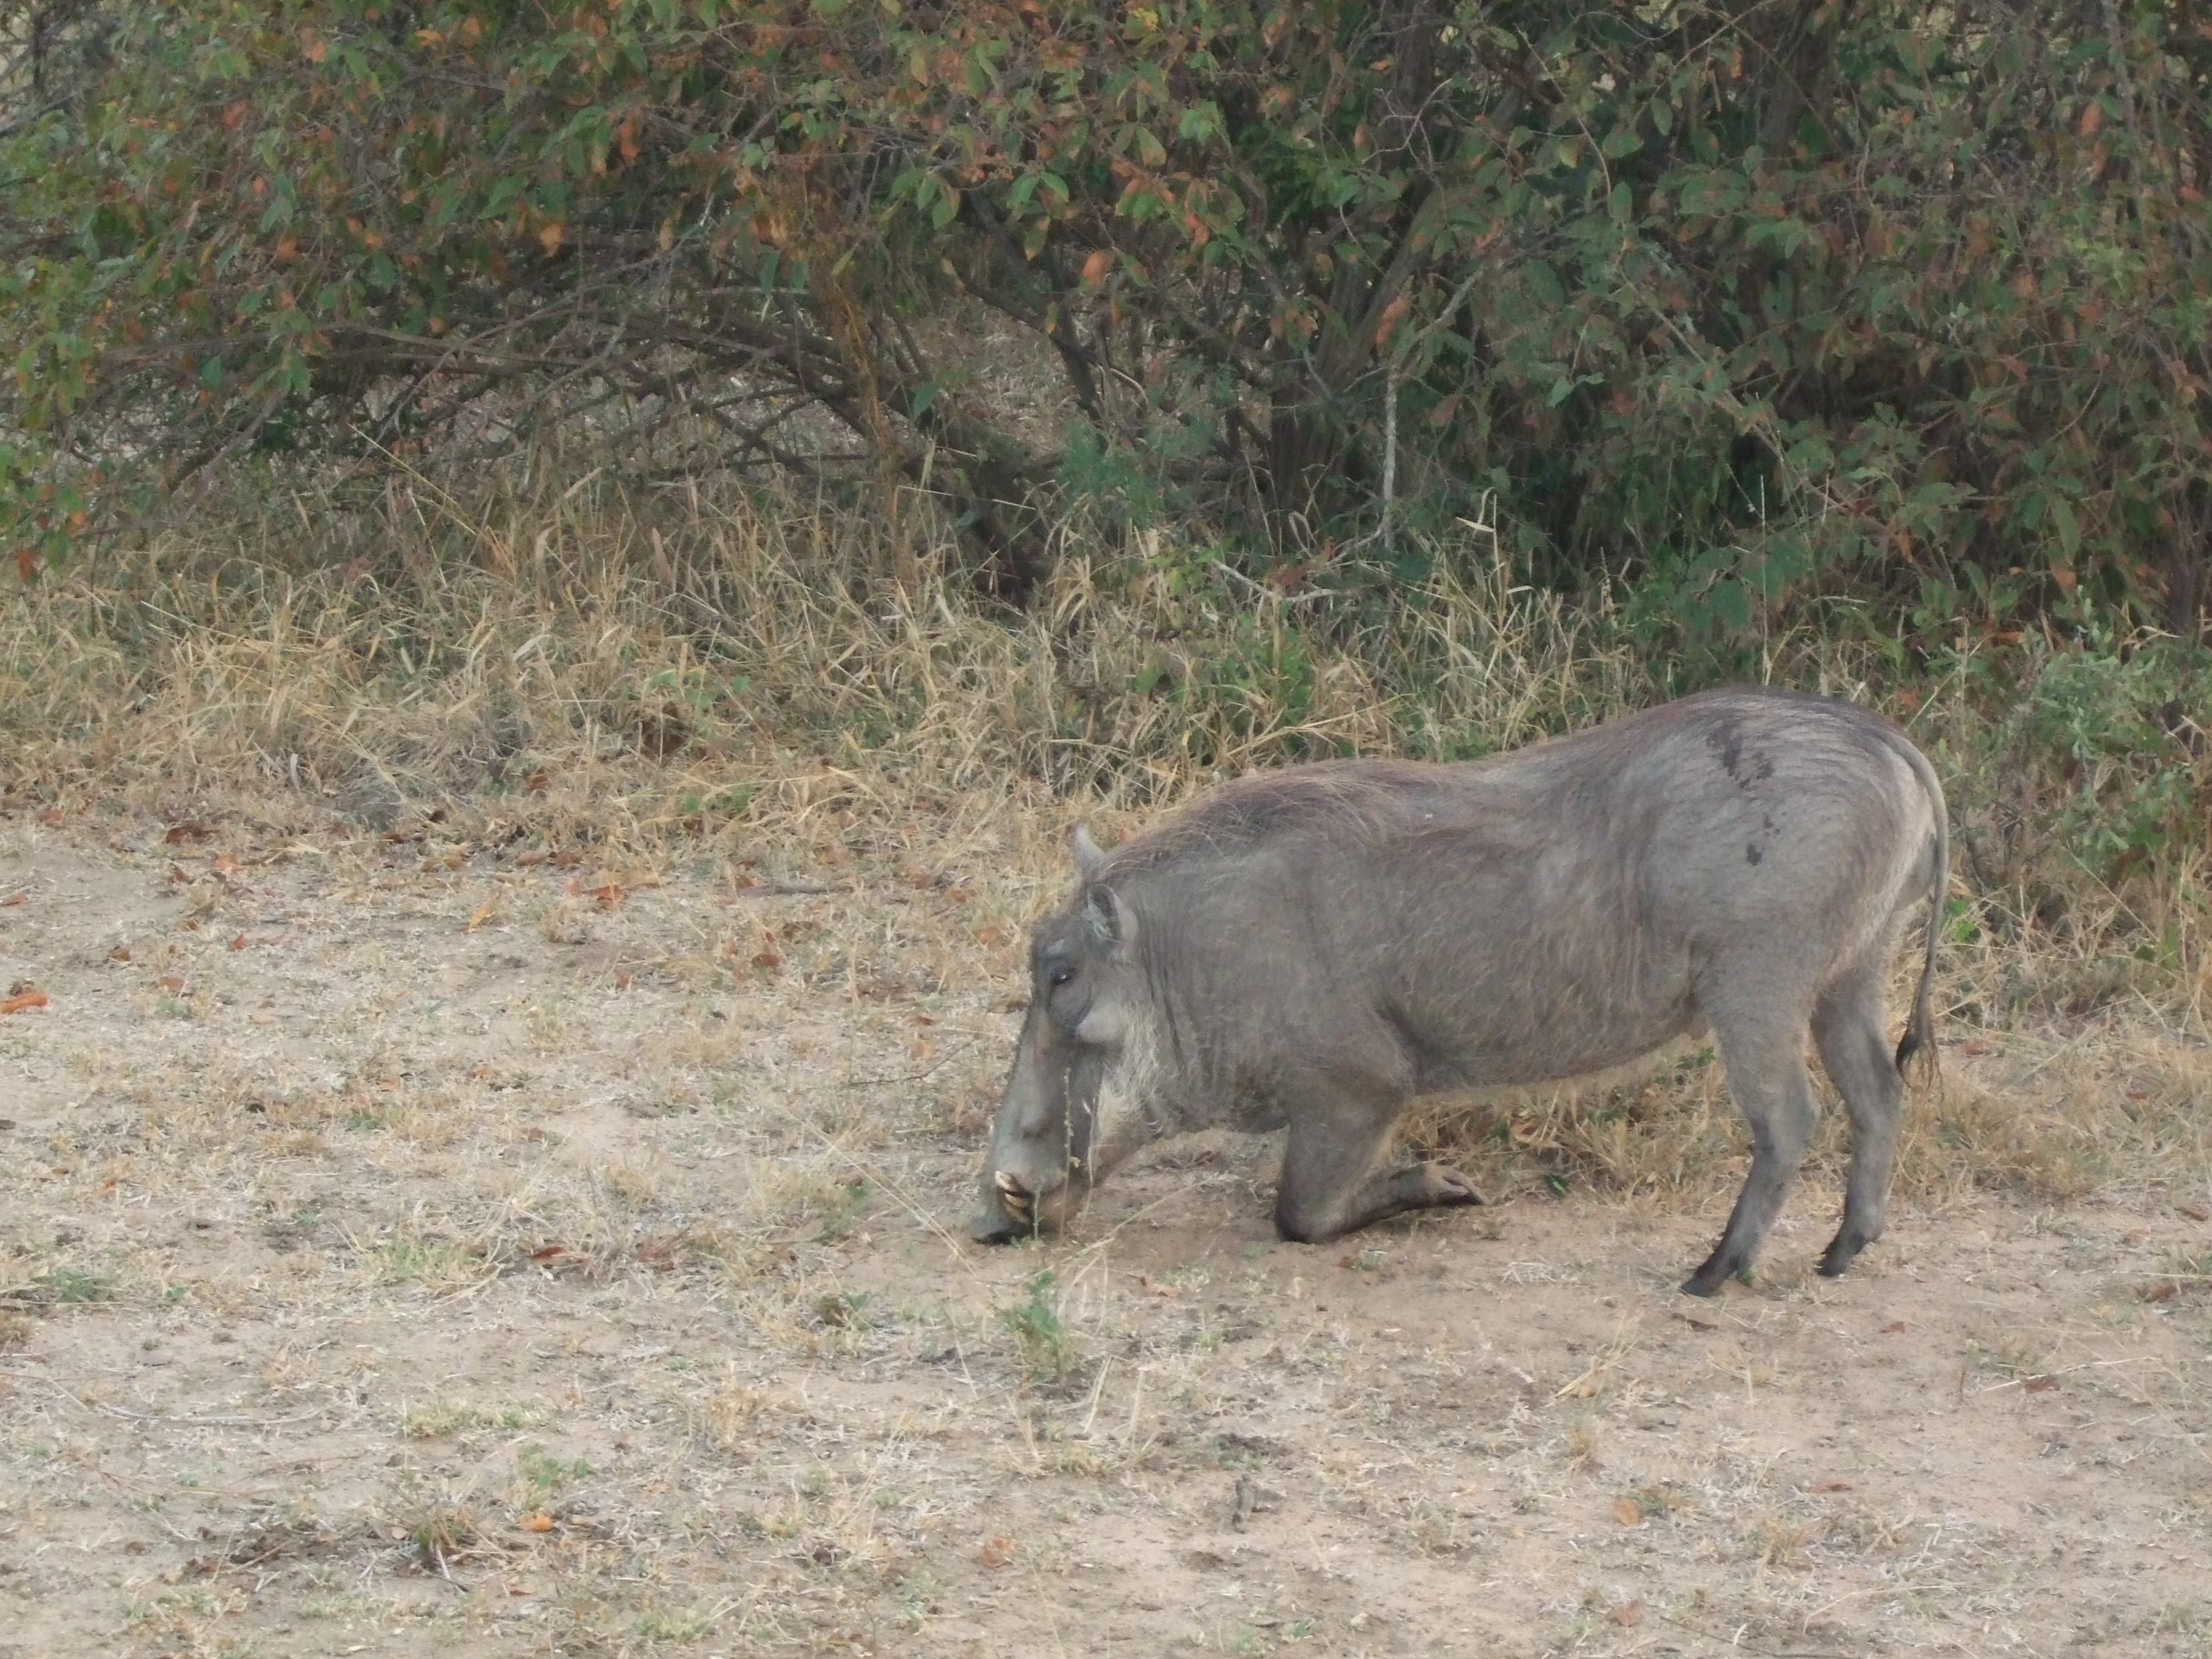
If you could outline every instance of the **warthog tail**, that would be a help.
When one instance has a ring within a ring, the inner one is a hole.
[[[1931,995],[1948,883],[1948,836],[1947,811],[1942,789],[1930,765],[1915,745],[1906,744],[1904,752],[1929,795],[1935,820],[1935,854],[1923,963],[1909,1022],[1894,1053],[1894,1063],[1900,1075],[1911,1079],[1906,1065],[1917,1054],[1923,1082],[1934,1082],[1939,1075],[1938,1058],[1932,1039]]]

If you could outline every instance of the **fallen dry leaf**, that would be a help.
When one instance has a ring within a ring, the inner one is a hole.
[[[64,816],[59,809],[50,809],[40,814],[38,822],[43,825],[49,827],[59,827],[64,821]]]
[[[0,899],[0,907],[21,906],[27,902],[27,892],[19,890]]]
[[[1140,1274],[1138,1281],[1140,1288],[1148,1294],[1166,1298],[1174,1298],[1179,1294],[1175,1288],[1152,1280],[1147,1276]]]
[[[1018,1547],[1013,1540],[1006,1537],[994,1535],[983,1540],[981,1555],[983,1565],[989,1568],[1000,1568],[1010,1564]]]
[[[228,949],[233,951],[241,951],[246,948],[247,942],[246,937],[242,932],[233,936],[228,943]]]
[[[1635,1599],[1622,1604],[1614,1610],[1612,1615],[1613,1621],[1622,1627],[1632,1628],[1640,1625],[1644,1612],[1640,1599]]]
[[[543,1511],[536,1511],[522,1517],[519,1523],[522,1529],[534,1533],[546,1533],[554,1530],[556,1523],[550,1516]]]
[[[1643,1517],[1642,1509],[1635,1498],[1626,1494],[1616,1498],[1612,1507],[1612,1512],[1617,1522],[1625,1526],[1638,1525]]]
[[[110,960],[120,963],[128,963],[132,960],[131,951],[127,945],[118,945],[112,949],[108,955]]]
[[[2141,1292],[2141,1299],[2148,1303],[2160,1303],[2172,1298],[2179,1294],[2179,1286],[2177,1280],[2165,1279],[2152,1285]]]
[[[918,1039],[911,1045],[910,1053],[914,1058],[919,1060],[928,1060],[936,1054],[936,1045],[927,1039]]]
[[[591,890],[591,895],[599,908],[605,910],[611,910],[622,902],[625,896],[625,889],[618,883],[610,880]]]
[[[752,965],[761,969],[772,971],[781,967],[783,960],[779,954],[772,951],[763,951],[751,957]]]
[[[181,994],[185,988],[185,981],[182,977],[173,975],[166,975],[156,980],[157,988],[172,994]]]
[[[1809,1490],[1817,1493],[1843,1492],[1855,1490],[1854,1485],[1850,1480],[1837,1479],[1814,1482]]]
[[[1892,1321],[1881,1328],[1883,1334],[1901,1334],[1907,1328],[1904,1321]]]
[[[1010,942],[1012,936],[1009,930],[996,924],[988,924],[975,930],[973,935],[978,943],[988,947],[996,948]]]
[[[50,1000],[44,991],[35,987],[28,987],[0,1000],[0,1015],[10,1015],[47,1006]]]
[[[551,854],[544,849],[531,849],[518,854],[514,861],[518,867],[530,867],[547,862],[551,857]]]
[[[2212,1212],[2191,1205],[2182,1205],[2178,1206],[2179,1212],[2187,1219],[2201,1224],[2212,1220]]]
[[[2059,1379],[2056,1376],[2039,1375],[2027,1379],[2024,1383],[2025,1391],[2031,1393],[2054,1391],[2060,1386]]]
[[[495,898],[485,900],[472,911],[465,927],[465,932],[473,932],[491,920],[497,914],[498,902]]]

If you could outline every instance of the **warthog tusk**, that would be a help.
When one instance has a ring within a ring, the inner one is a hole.
[[[1027,1215],[1032,1208],[1032,1197],[1022,1182],[1012,1174],[1001,1171],[994,1174],[994,1182],[1004,1205],[1011,1211],[1021,1215]]]

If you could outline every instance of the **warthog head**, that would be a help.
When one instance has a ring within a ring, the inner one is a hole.
[[[1031,999],[991,1141],[982,1186],[982,1209],[969,1228],[976,1239],[994,1243],[1060,1226],[1079,1207],[1097,1180],[1153,1136],[1143,1088],[1150,1072],[1150,1025],[1135,948],[1135,917],[1112,889],[1097,879],[1105,857],[1080,830],[1074,844],[1082,884],[1070,904],[1036,924],[1030,941]]]

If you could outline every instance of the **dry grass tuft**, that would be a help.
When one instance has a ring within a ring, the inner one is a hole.
[[[541,468],[460,489],[416,477],[368,503],[295,493],[172,528],[60,581],[16,592],[0,623],[0,710],[7,794],[63,815],[130,807],[161,817],[191,917],[229,928],[255,872],[221,848],[224,823],[249,825],[261,859],[313,859],[332,826],[386,836],[422,877],[464,884],[474,861],[498,860],[504,885],[473,888],[462,915],[471,936],[521,929],[563,952],[601,950],[675,866],[720,871],[729,914],[614,971],[694,988],[842,982],[854,997],[947,983],[1005,953],[1062,875],[1064,831],[1079,817],[1110,836],[1224,775],[1325,754],[1478,755],[1594,720],[1662,696],[1666,678],[1610,617],[1516,585],[1498,535],[1471,526],[1409,587],[1346,571],[1341,590],[1284,593],[1152,533],[1109,545],[1069,527],[1057,573],[1027,614],[1003,615],[975,599],[945,539],[909,593],[881,591],[866,521],[816,501],[689,485],[637,494]],[[1797,631],[1769,647],[1775,678],[1887,704],[1905,715],[1948,774],[1966,882],[1943,917],[1945,1030],[2008,1033],[2002,1054],[1915,1100],[1900,1187],[1931,1201],[1979,1187],[2061,1200],[2115,1182],[2206,1191],[2206,848],[2179,832],[2109,868],[2085,852],[2143,792],[2109,759],[2085,768],[2045,726],[2080,732],[2100,706],[2078,684],[2033,719],[1992,712],[1968,680],[1897,684],[1883,648]],[[1741,1136],[1711,1054],[1697,1050],[1613,1085],[1424,1109],[1408,1138],[1462,1162],[1492,1195],[1578,1188],[1701,1203],[1738,1167]],[[422,1154],[463,1148],[477,1091],[419,1084],[394,1064],[268,1093],[250,1152],[228,1123],[148,1094],[178,1156],[316,1159],[343,1135]],[[659,1256],[715,1259],[741,1274],[758,1238],[836,1237],[867,1200],[851,1168],[749,1148],[732,1240],[677,1237]],[[362,1242],[368,1281],[453,1295],[501,1268],[520,1241],[459,1227]],[[602,1273],[656,1262],[631,1225],[665,1172],[608,1163],[561,1241]],[[2123,1094],[2084,1084],[2110,1057],[2065,1060],[2042,1026],[2092,1011],[2156,1020],[2169,1035]],[[209,975],[167,970],[139,981],[147,1013],[185,1024],[212,1018]],[[902,926],[859,890],[884,869],[960,924]],[[574,1012],[542,995],[518,1006],[528,1046],[550,1059],[571,1042]],[[946,1090],[946,1128],[973,1132],[987,1091]],[[844,1094],[805,1107],[805,1134],[837,1138]],[[711,1064],[733,1036],[702,1028],[672,1038]],[[793,1065],[836,1064],[834,1041],[798,1035]],[[758,900],[820,899],[806,914],[773,917]],[[898,955],[896,983],[857,964]],[[1814,1168],[1832,1171],[1841,1140],[1830,1132]],[[919,1030],[910,1054],[928,1066],[935,1039]]]

